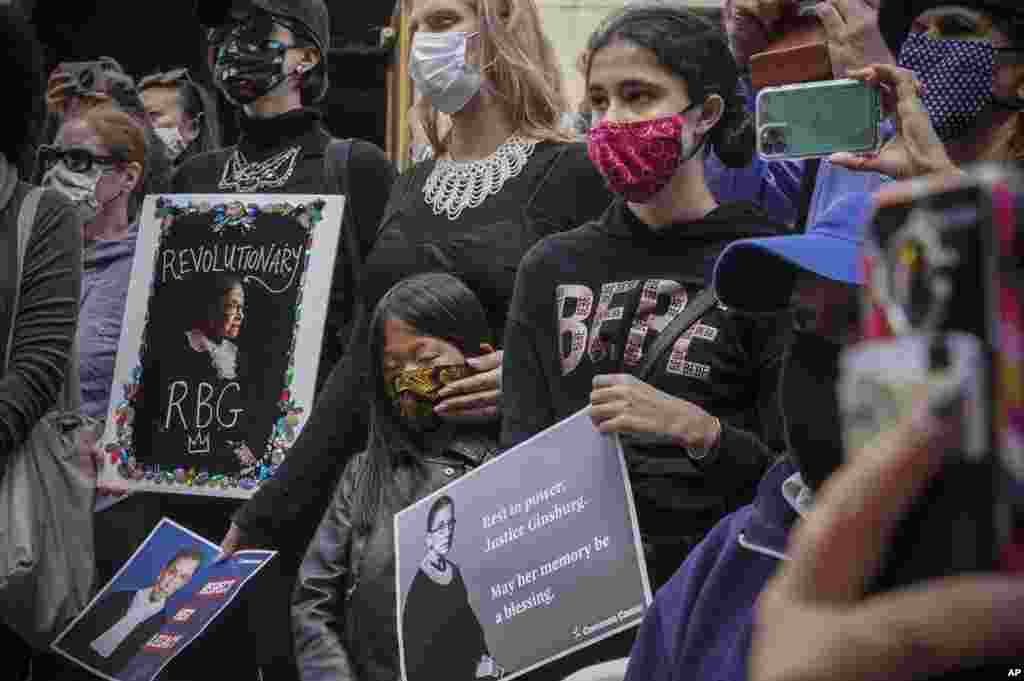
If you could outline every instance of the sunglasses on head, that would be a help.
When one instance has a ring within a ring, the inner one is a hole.
[[[45,173],[59,162],[63,162],[66,168],[71,172],[84,173],[90,172],[95,165],[103,167],[111,167],[122,163],[123,159],[114,155],[106,156],[97,155],[83,148],[62,148],[51,145],[43,145],[39,147],[38,156],[41,167]]]
[[[174,85],[182,82],[192,84],[193,82],[188,67],[182,67],[162,72],[160,72],[148,75],[141,79],[138,85],[140,91],[150,86],[165,85]]]

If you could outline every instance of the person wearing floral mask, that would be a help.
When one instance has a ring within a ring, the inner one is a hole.
[[[710,303],[689,328],[663,340],[660,336],[691,305],[706,301],[713,261],[731,241],[756,235],[769,236],[784,230],[751,204],[717,202],[707,186],[700,150],[709,144],[740,163],[754,152],[751,124],[737,89],[738,70],[720,30],[678,2],[634,3],[612,14],[589,38],[586,86],[595,122],[589,133],[589,155],[618,198],[600,220],[543,240],[523,259],[506,331],[502,447],[514,446],[587,405],[600,432],[622,435],[652,587],[661,586],[722,514],[751,497],[754,483],[785,446],[784,423],[778,397],[778,375],[792,325],[787,313],[750,319]],[[577,666],[572,655],[541,677],[560,678]],[[625,655],[632,633],[614,638],[606,656]],[[651,352],[660,340],[668,341],[664,352]]]
[[[191,155],[221,148],[220,126],[215,98],[204,86],[194,81],[186,68],[179,68],[167,72],[151,74],[140,80],[138,90],[155,133],[162,141],[172,162],[179,165]]]
[[[372,317],[372,438],[368,449],[349,461],[301,567],[292,605],[292,625],[301,680],[348,679],[363,681],[389,681],[400,676],[394,571],[393,517],[396,513],[489,460],[498,450],[496,439],[486,426],[445,422],[432,413],[442,386],[474,373],[466,361],[493,352],[493,341],[482,302],[465,284],[447,273],[427,273],[400,281],[381,298]],[[471,679],[485,677],[486,643],[478,623],[452,618],[443,624],[456,626],[461,637],[433,662],[443,664],[446,673],[425,678]],[[429,529],[454,527],[452,507],[430,514]],[[452,534],[447,532],[441,554],[450,546]],[[438,566],[449,571],[442,557]]]
[[[983,161],[1024,162],[1024,6],[1016,0],[918,0],[911,2],[884,1],[878,18],[887,44],[898,56],[898,66],[877,63],[849,74],[884,90],[885,106],[896,122],[897,134],[875,155],[835,154],[831,161],[854,170],[882,172],[897,177],[911,177],[930,173],[955,171],[962,165]]]

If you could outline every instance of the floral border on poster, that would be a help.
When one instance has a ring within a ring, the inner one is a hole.
[[[145,355],[150,320],[148,306],[143,327],[143,339],[139,348],[139,364],[131,371],[131,380],[121,385],[122,398],[113,411],[117,439],[105,446],[106,464],[115,466],[122,479],[138,481],[144,480],[159,485],[229,489],[238,488],[251,492],[275,473],[299,433],[299,425],[305,408],[292,397],[292,388],[295,376],[294,357],[302,309],[302,301],[308,277],[314,229],[323,221],[324,200],[318,200],[308,203],[279,202],[262,205],[237,201],[215,204],[206,202],[176,201],[160,196],[156,203],[155,217],[159,220],[160,235],[154,258],[158,259],[165,239],[181,216],[214,213],[211,232],[220,235],[234,228],[246,234],[254,228],[258,214],[268,214],[293,216],[306,232],[303,272],[296,302],[296,314],[282,390],[277,403],[279,413],[262,454],[250,460],[238,476],[212,473],[196,467],[141,466],[132,452],[135,410],[133,406],[141,392],[142,363]],[[154,294],[155,278],[150,285],[149,300]]]

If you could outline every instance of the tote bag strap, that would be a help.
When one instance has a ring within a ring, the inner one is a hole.
[[[25,253],[35,220],[38,206],[43,190],[38,187],[33,187],[24,198],[18,211],[16,240],[17,246],[16,271],[12,310],[4,361],[5,372],[9,367],[20,304],[20,292]]]
[[[20,303],[21,280],[24,270],[25,256],[37,216],[39,203],[44,192],[43,188],[33,187],[24,198],[18,212],[17,225],[17,266],[13,300],[12,313],[4,361],[4,371],[9,370]],[[73,336],[72,345],[65,374],[65,383],[58,404],[67,412],[76,412],[80,404],[80,383],[78,361],[78,341],[76,332]]]

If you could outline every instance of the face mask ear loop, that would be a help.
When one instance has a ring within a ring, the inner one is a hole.
[[[693,148],[688,155],[680,159],[679,166],[682,166],[698,155],[705,146],[710,132],[710,130],[700,136],[700,141],[694,144]],[[695,102],[679,113],[687,124],[689,122],[688,113],[698,106],[703,107],[703,102]]]

